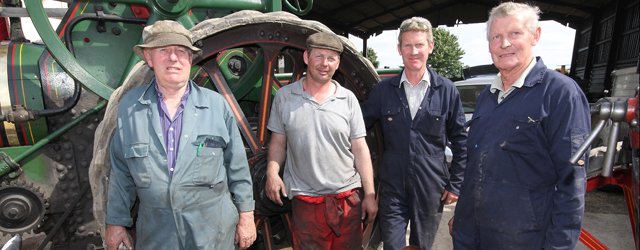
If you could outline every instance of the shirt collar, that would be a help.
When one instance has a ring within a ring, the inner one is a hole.
[[[536,63],[536,58],[534,57],[533,56],[529,64],[525,70],[520,76],[514,83],[511,87],[514,88],[521,88],[524,84],[526,77],[531,71],[534,67]],[[503,84],[501,79],[501,75],[499,72],[491,85],[490,91],[491,93],[495,93],[497,91],[502,91]]]
[[[425,72],[422,77],[422,78],[418,84],[426,84],[427,88],[430,84],[430,78],[428,70],[425,70]],[[401,84],[397,87],[401,87],[405,84],[410,84],[407,77],[406,76],[405,72],[407,71],[405,70],[403,70],[401,76],[400,82]]]
[[[153,83],[153,85],[157,94],[158,101],[162,101],[163,99],[163,95],[159,90],[157,83],[157,82],[154,78]],[[190,92],[191,88],[191,84],[189,82],[185,91],[185,92],[182,97],[181,100],[183,102],[186,100]]]
[[[291,84],[292,85],[292,94],[300,95],[304,96],[305,94],[302,83],[306,77],[304,77]],[[336,90],[334,95],[337,99],[338,98],[342,99],[347,97],[347,92],[344,91],[347,90],[336,81],[332,79],[331,78],[331,83],[335,85],[336,86]]]

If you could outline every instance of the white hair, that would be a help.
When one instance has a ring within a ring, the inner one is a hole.
[[[538,22],[540,17],[541,12],[538,7],[522,3],[508,2],[504,2],[499,5],[493,8],[489,13],[489,18],[487,22],[487,39],[489,39],[492,22],[497,18],[513,16],[518,16],[523,18],[529,31],[534,35],[536,30],[539,26]]]

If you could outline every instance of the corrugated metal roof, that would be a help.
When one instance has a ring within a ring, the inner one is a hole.
[[[434,26],[442,25],[453,26],[456,22],[469,23],[478,23],[486,21],[491,8],[498,5],[501,1],[489,0],[466,0],[461,1],[451,0],[314,0],[311,12],[301,18],[320,21],[338,33],[344,34],[348,33],[364,39],[383,31],[397,29],[402,20],[415,16],[421,16],[430,20]],[[614,1],[611,0],[549,0],[545,1],[532,1],[543,11],[542,20],[555,20],[561,23],[574,24],[592,15]]]

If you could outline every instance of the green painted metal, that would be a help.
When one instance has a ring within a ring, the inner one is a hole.
[[[106,106],[107,102],[106,100],[102,100],[94,107],[88,110],[84,113],[73,119],[73,120],[49,134],[48,136],[42,139],[19,154],[9,160],[6,160],[0,163],[0,177],[1,177],[12,171],[7,172],[7,167],[11,171],[13,168],[11,167],[13,163],[19,164],[23,160],[29,157],[34,153],[39,150],[46,145],[59,136],[60,136],[77,125],[89,116],[98,112]]]
[[[14,66],[8,69],[8,82],[2,84],[8,84],[10,91],[12,105],[21,105],[30,110],[41,110],[45,108],[42,92],[43,92],[41,81],[42,76],[39,73],[38,59],[44,50],[44,46],[28,43],[11,43],[9,48],[8,59],[17,62]],[[38,139],[47,136],[47,123],[45,119],[41,118],[36,120],[25,123],[23,127],[25,135],[25,145],[29,145],[35,143]]]
[[[0,151],[0,177],[10,173],[17,169],[20,166],[14,161],[5,153]]]
[[[285,2],[284,2],[287,7],[289,11],[297,15],[305,15],[309,13],[310,12],[313,5],[313,0],[285,0]],[[303,6],[301,5],[300,2],[303,2],[307,5]],[[294,3],[291,2],[293,1]]]
[[[31,19],[38,33],[47,46],[47,48],[69,75],[76,80],[80,81],[86,88],[103,98],[108,99],[114,89],[105,84],[97,79],[80,65],[66,48],[52,29],[40,0],[25,0],[26,7],[31,17]]]
[[[20,162],[20,164],[17,163],[12,159],[18,156],[24,154],[25,151],[29,150],[33,146],[19,146],[15,147],[1,148],[0,151],[0,158],[4,158],[3,164],[0,164],[0,176],[4,176],[6,174],[16,173],[20,173],[26,175],[29,180],[34,181],[38,183],[43,183],[47,182],[49,172],[45,160],[43,156],[39,154],[32,157],[26,158]],[[8,165],[13,164],[13,168],[21,168],[22,172],[14,172],[12,168]],[[9,170],[9,172],[5,172],[5,170]]]
[[[400,68],[396,68],[392,69],[380,69],[376,70],[379,75],[386,74],[398,74],[403,70]]]
[[[137,44],[143,28],[140,24],[110,21],[106,21],[102,25],[96,20],[88,19],[78,22],[75,26],[67,28],[72,28],[71,37],[73,51],[77,62],[93,75],[96,79],[112,88],[115,88],[121,85],[121,77],[127,73],[127,68],[125,62],[131,57],[133,46]],[[105,32],[96,32],[97,28],[105,29]]]
[[[72,78],[81,81],[82,85],[91,91],[103,98],[108,99],[114,89],[114,84],[105,83],[106,79],[117,79],[121,82],[133,66],[140,58],[131,54],[125,67],[121,70],[115,70],[123,72],[120,77],[97,77],[89,72],[89,70],[83,67],[73,55],[69,52],[53,30],[50,25],[43,7],[41,1],[37,0],[25,0],[26,7],[29,13],[38,33],[47,46],[47,48],[52,55]],[[215,9],[251,9],[263,11],[274,11],[281,10],[282,1],[278,0],[224,0],[219,1],[203,0],[195,0],[191,1],[183,0],[157,0],[153,1],[135,0],[123,0],[118,3],[136,4],[147,5],[150,9],[150,16],[147,21],[147,24],[153,23],[158,20],[171,19],[177,20],[188,28],[192,27],[197,21],[194,15],[189,14],[189,10],[199,8],[204,9],[208,8]],[[99,3],[109,1],[94,1]],[[97,72],[108,72],[106,70]],[[136,41],[136,39],[126,41]]]

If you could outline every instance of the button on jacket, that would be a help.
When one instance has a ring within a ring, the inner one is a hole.
[[[467,142],[468,162],[460,198],[456,207],[453,236],[455,249],[573,249],[577,241],[583,215],[586,177],[586,165],[573,165],[568,161],[585,140],[590,132],[590,113],[587,101],[578,85],[571,79],[546,67],[540,58],[527,76],[522,87],[514,90],[501,102],[497,103],[497,93],[491,93],[487,87],[478,98],[476,109],[469,125],[469,137]]]
[[[251,180],[244,145],[230,108],[219,94],[197,86],[191,82],[191,90],[185,106],[180,143],[174,173],[170,175],[167,166],[164,142],[158,110],[156,90],[151,83],[131,90],[124,95],[119,106],[117,125],[110,148],[112,166],[107,201],[107,224],[127,226],[133,225],[130,210],[136,197],[140,200],[136,229],[136,249],[234,249],[234,237],[240,211],[252,211],[254,207]]]
[[[377,176],[380,182],[379,216],[382,236],[392,240],[385,242],[385,248],[401,247],[405,245],[405,229],[409,220],[411,225],[410,236],[411,245],[432,246],[442,213],[443,205],[440,198],[445,189],[457,195],[462,181],[466,158],[466,132],[464,128],[464,114],[458,91],[451,81],[438,75],[428,68],[430,78],[430,84],[413,120],[404,89],[400,82],[401,75],[382,80],[370,94],[363,111],[366,127],[371,128],[375,123],[379,123],[383,132],[383,141],[384,153],[379,159]],[[445,150],[448,140],[451,144],[453,159],[450,169],[446,163]]]
[[[407,179],[414,179],[424,186],[435,185],[433,191],[441,195],[445,187],[448,191],[458,194],[462,180],[466,159],[466,132],[464,128],[465,119],[463,109],[459,97],[459,93],[451,81],[438,75],[428,67],[430,78],[430,84],[414,119],[412,120],[405,92],[400,83],[400,75],[388,78],[380,82],[370,94],[366,103],[363,108],[366,127],[371,128],[376,122],[380,123],[383,132],[384,150],[379,167],[377,176],[384,185],[392,187],[394,191],[404,193],[404,187]],[[451,144],[453,158],[450,170],[447,166],[444,152],[448,140]]]

